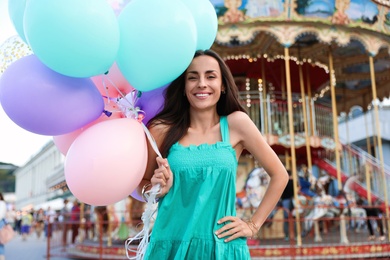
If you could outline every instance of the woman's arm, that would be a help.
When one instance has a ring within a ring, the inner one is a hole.
[[[241,236],[252,236],[263,224],[276,205],[280,198],[282,193],[286,186],[289,178],[287,171],[277,155],[268,144],[256,126],[246,113],[240,112],[233,112],[228,118],[231,142],[237,153],[237,157],[241,156],[241,152],[245,149],[254,156],[254,157],[269,175],[270,179],[269,185],[259,206],[256,210],[252,217],[248,222],[243,224],[242,221],[238,221],[237,218],[226,217],[220,220],[221,222],[232,221],[233,225],[227,224],[224,229],[217,232],[221,233],[226,229],[233,228],[233,229],[230,233],[225,231],[226,235],[232,235],[225,241],[229,241]]]
[[[284,165],[282,163],[277,155],[269,145],[249,116],[243,113],[235,113],[232,115],[233,127],[237,133],[238,132],[241,137],[241,142],[243,146],[248,152],[252,154],[259,163],[270,176],[270,181],[266,192],[258,208],[253,215],[252,220],[257,227],[261,227],[271,212],[275,207],[281,196],[287,184],[289,177]]]

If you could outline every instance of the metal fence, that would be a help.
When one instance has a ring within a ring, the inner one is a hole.
[[[252,259],[362,259],[390,258],[390,248],[387,221],[382,213],[376,214],[376,209],[372,206],[347,207],[331,205],[319,205],[309,204],[300,206],[290,211],[281,207],[276,208],[260,230],[257,238],[248,238],[248,243]],[[55,222],[48,225],[47,259],[67,258],[72,259],[128,259],[126,255],[125,240],[135,235],[143,226],[137,221],[122,221],[118,222],[102,221],[86,223],[85,221],[77,222]],[[237,208],[237,215],[244,218],[251,217],[254,209],[241,209]],[[299,219],[295,218],[297,209],[299,213]],[[283,231],[287,225],[288,235]],[[137,243],[133,244],[133,249],[137,249]],[[369,233],[372,227],[372,234]]]

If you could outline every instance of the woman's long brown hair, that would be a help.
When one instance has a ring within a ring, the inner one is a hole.
[[[148,126],[163,124],[169,126],[161,146],[159,148],[163,157],[167,157],[170,147],[182,138],[187,131],[190,125],[190,118],[189,111],[190,105],[186,96],[184,95],[185,91],[185,79],[186,71],[185,71],[167,87],[164,93],[165,102],[162,110],[149,121]],[[194,58],[205,55],[213,57],[218,61],[221,71],[222,83],[225,88],[225,93],[221,95],[220,99],[217,103],[217,113],[221,116],[228,115],[236,111],[246,111],[239,101],[239,92],[234,80],[232,73],[221,57],[215,52],[211,50],[200,50],[195,53]]]

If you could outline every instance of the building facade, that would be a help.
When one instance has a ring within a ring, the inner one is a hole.
[[[22,210],[37,209],[41,207],[45,209],[49,206],[55,209],[62,207],[62,201],[64,197],[71,196],[71,194],[67,188],[64,175],[64,161],[65,157],[60,152],[52,141],[50,141],[34,156],[26,164],[15,171],[16,182],[15,197],[16,195],[15,208],[18,210]]]

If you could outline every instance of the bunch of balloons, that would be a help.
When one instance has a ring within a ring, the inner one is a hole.
[[[131,195],[143,177],[147,161],[147,142],[142,124],[146,122],[158,112],[164,101],[163,92],[167,85],[184,71],[191,61],[196,50],[210,48],[216,36],[218,24],[216,12],[209,0],[22,0],[11,0],[8,12],[18,34],[0,47],[1,70],[0,79],[0,103],[11,120],[24,129],[37,134],[53,136],[55,145],[65,156],[65,178],[70,190],[80,201],[97,206],[115,203]],[[10,56],[7,51],[13,48],[19,55]]]

